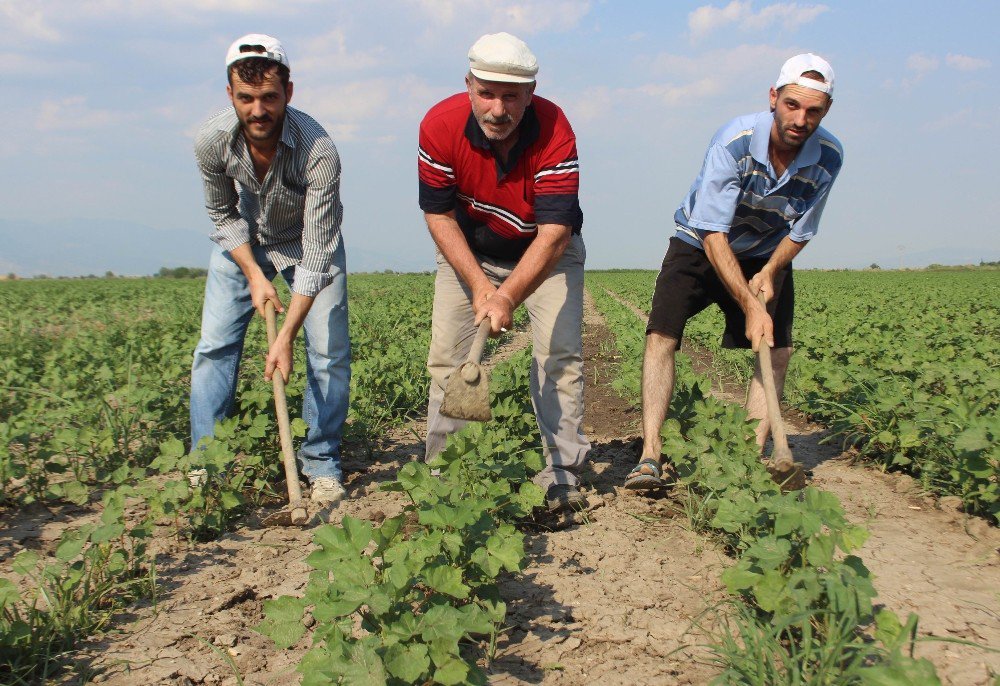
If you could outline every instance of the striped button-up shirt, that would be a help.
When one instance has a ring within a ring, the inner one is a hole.
[[[216,228],[210,238],[228,252],[247,243],[262,246],[276,269],[280,270],[295,265],[292,291],[313,297],[332,281],[332,259],[341,242],[342,205],[339,194],[341,168],[338,153],[331,139],[316,121],[302,112],[288,107],[280,140],[269,170],[261,183],[257,180],[252,159],[234,109],[230,108],[210,118],[202,127],[196,139],[195,152],[204,183],[206,209]]]
[[[837,139],[820,126],[806,141],[782,176],[778,178],[767,154],[773,119],[771,111],[735,118],[716,133],[706,154],[702,169],[674,217],[678,238],[703,250],[702,240],[706,232],[727,232],[730,246],[737,258],[769,257],[786,235],[795,242],[808,241],[817,233],[820,219],[831,188],[843,164],[843,148]]]

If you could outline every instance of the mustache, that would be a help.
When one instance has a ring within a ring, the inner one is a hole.
[[[483,122],[497,125],[511,123],[512,119],[511,115],[507,114],[496,117],[490,114],[485,114],[482,118]]]
[[[266,115],[259,117],[250,117],[248,120],[249,123],[267,123],[272,121],[272,117]]]

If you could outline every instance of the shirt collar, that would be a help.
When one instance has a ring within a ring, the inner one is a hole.
[[[498,174],[501,176],[514,167],[522,153],[531,145],[538,140],[540,133],[540,125],[536,114],[533,105],[529,105],[526,109],[518,128],[518,139],[511,150],[506,165],[502,168],[499,160],[497,160]],[[465,128],[465,135],[472,145],[488,151],[493,154],[489,139],[486,136],[471,110]]]
[[[230,148],[235,148],[243,138],[240,121],[234,109],[230,110],[232,116],[232,120],[228,126],[225,124],[220,124],[220,130],[228,131],[231,136]],[[292,126],[290,122],[292,111],[291,107],[286,107],[286,110],[281,133],[280,142],[290,148],[296,148],[296,141]]]
[[[756,161],[765,166],[769,163],[768,149],[770,141],[770,134],[774,121],[773,112],[767,111],[759,114],[756,120],[751,138],[750,149],[751,154]],[[790,166],[794,170],[815,164],[819,161],[821,154],[821,147],[818,134],[819,127],[815,132],[805,141]]]

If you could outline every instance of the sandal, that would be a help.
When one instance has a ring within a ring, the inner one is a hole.
[[[676,481],[676,474],[672,465],[668,463],[662,465],[652,458],[647,458],[640,461],[630,472],[624,481],[624,487],[631,490],[650,490],[668,487]]]

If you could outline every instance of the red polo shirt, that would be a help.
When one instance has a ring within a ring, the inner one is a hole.
[[[494,156],[489,142],[472,113],[469,95],[463,91],[440,102],[427,113],[420,126],[418,160],[420,208],[425,212],[444,213],[453,210],[471,248],[481,254],[500,259],[518,259],[536,235],[538,223],[569,225],[574,233],[581,233],[582,213],[578,202],[579,168],[574,133],[562,110],[550,101],[534,96],[518,128],[518,139],[504,164]]]

